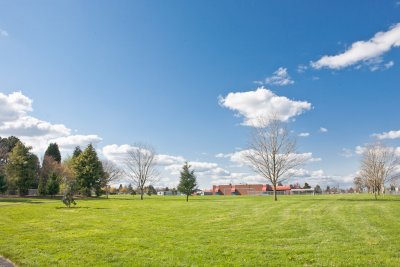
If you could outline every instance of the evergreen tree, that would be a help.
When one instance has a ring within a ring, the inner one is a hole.
[[[197,191],[197,184],[196,177],[194,174],[194,170],[190,170],[190,164],[189,166],[187,161],[180,172],[180,182],[178,186],[178,191],[185,194],[186,195],[186,199],[187,203],[188,201],[189,196]]]
[[[8,187],[6,181],[5,176],[0,170],[0,194],[4,194],[7,190]]]
[[[59,191],[60,190],[59,179],[56,173],[52,173],[49,178],[46,185],[46,192],[51,196],[52,196],[56,195]]]
[[[314,191],[316,194],[321,194],[322,192],[322,190],[320,186],[318,185],[316,185]]]
[[[77,204],[74,199],[75,187],[76,186],[74,181],[67,181],[66,183],[66,187],[63,196],[62,201],[69,209],[71,205],[71,204],[76,205]]]
[[[72,158],[73,158],[73,159],[78,157],[82,152],[81,148],[78,146],[76,147],[75,147]]]
[[[150,196],[153,194],[157,194],[157,192],[154,187],[155,186],[150,185],[145,189],[147,189],[146,192],[147,190],[147,195]]]
[[[310,189],[311,187],[306,181],[303,188],[306,189]]]
[[[97,154],[95,150],[90,143],[85,150],[74,160],[74,169],[78,186],[82,194],[86,196],[91,196],[92,189],[96,190],[96,195],[100,193],[101,183],[101,179],[104,173],[101,161],[98,158]]]
[[[61,163],[61,154],[59,150],[58,144],[56,143],[50,143],[45,153],[44,157],[52,157],[54,161],[58,162],[56,163]]]
[[[18,189],[18,193],[21,195],[25,195],[28,194],[28,189],[33,185],[38,172],[37,168],[38,164],[38,160],[36,156],[29,152],[31,148],[26,146],[20,142],[18,142],[10,154],[6,168],[7,178],[9,185],[12,189]]]

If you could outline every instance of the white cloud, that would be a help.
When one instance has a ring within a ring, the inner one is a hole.
[[[328,132],[328,129],[323,127],[320,127],[319,132],[324,133]]]
[[[394,66],[394,61],[390,61],[385,64],[384,65],[385,68],[388,69]]]
[[[249,163],[247,159],[246,158],[246,154],[250,153],[252,151],[247,149],[248,150],[244,150],[233,152],[235,153],[227,154],[229,157],[230,161],[236,164],[238,165],[236,166],[242,166],[249,165]],[[318,162],[322,160],[323,159],[319,158],[313,157],[313,154],[310,152],[305,153],[293,154],[294,157],[299,157],[303,159],[304,161],[309,163]]]
[[[60,150],[67,151],[77,145],[86,145],[90,142],[95,144],[101,141],[101,138],[96,135],[71,135],[72,130],[61,124],[55,124],[30,116],[29,113],[33,111],[32,105],[33,101],[28,97],[19,92],[14,92],[7,95],[0,92],[0,136],[8,136],[13,135],[19,138],[28,145],[32,146],[32,151],[36,153],[43,153],[50,142],[56,142],[59,144]]]
[[[400,46],[400,23],[398,23],[385,32],[380,32],[376,33],[374,37],[367,41],[358,41],[353,43],[349,49],[342,53],[337,55],[331,56],[326,55],[321,58],[315,62],[311,62],[311,67],[318,69],[322,68],[339,69],[343,68],[362,62],[368,62],[368,60],[373,60],[380,57],[394,47]]]
[[[396,131],[391,131],[378,134],[373,134],[372,137],[374,137],[380,140],[389,139],[399,139],[400,137],[400,130]]]
[[[363,154],[365,150],[365,147],[360,146],[356,146],[355,151],[356,154],[359,155]]]
[[[341,152],[340,154],[339,152],[339,155],[344,157],[347,158],[353,157],[354,155],[352,150],[347,148],[343,148]]]
[[[5,122],[11,122],[16,120],[20,117],[25,115],[33,110],[32,107],[32,100],[25,96],[20,92],[14,92],[8,95],[4,94],[0,92],[0,125]]]
[[[56,142],[61,148],[66,149],[73,149],[77,146],[84,147],[91,143],[94,144],[100,143],[103,139],[97,135],[68,135],[70,136],[66,136],[57,138],[51,140],[52,143]]]
[[[306,137],[310,136],[310,133],[306,132],[302,133],[299,133],[298,136],[301,137]]]
[[[287,68],[280,67],[274,72],[272,76],[266,78],[265,80],[265,84],[275,85],[282,86],[293,84],[294,84],[294,81],[293,81],[288,73]]]
[[[0,29],[0,37],[8,37],[9,33],[8,35],[8,32],[2,29]]]
[[[181,166],[181,168],[185,161],[185,160],[183,157],[179,156],[174,156],[162,154],[160,154],[156,156],[156,162],[158,165],[165,166],[172,165],[176,164]]]
[[[308,66],[300,64],[300,65],[297,66],[297,72],[300,73],[304,73],[308,68]]]
[[[271,91],[263,87],[260,87],[254,91],[230,93],[225,97],[219,97],[219,104],[222,106],[238,112],[237,116],[243,116],[244,120],[243,125],[252,126],[258,126],[258,122],[259,118],[267,118],[272,115],[276,115],[279,120],[283,121],[287,121],[291,118],[300,115],[305,111],[311,109],[311,104],[305,101],[295,101],[283,96],[278,96]]]

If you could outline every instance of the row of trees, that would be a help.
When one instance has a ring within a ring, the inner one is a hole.
[[[38,194],[54,196],[62,190],[65,196],[72,196],[77,193],[86,196],[91,196],[93,191],[97,197],[104,192],[108,196],[112,189],[110,184],[121,179],[123,174],[133,183],[125,188],[119,188],[118,192],[126,192],[130,194],[139,193],[143,201],[143,194],[156,194],[156,190],[149,183],[157,181],[158,173],[155,164],[155,150],[148,145],[136,144],[134,149],[127,153],[123,162],[125,170],[108,160],[100,161],[94,147],[90,144],[82,151],[79,147],[75,148],[72,156],[63,160],[57,143],[51,143],[46,150],[41,164],[36,155],[31,152],[31,147],[26,146],[16,137],[11,136],[7,138],[0,138],[0,193],[17,194],[23,196],[28,194],[30,189],[37,189]],[[187,195],[187,198],[197,190],[196,177],[186,162],[181,173],[181,178],[178,190]],[[73,203],[73,199],[69,199],[67,203]]]
[[[79,193],[85,196],[90,196],[94,191],[96,195],[100,195],[101,188],[108,184],[109,174],[103,169],[103,164],[99,159],[95,150],[90,143],[83,151],[77,146],[72,157],[67,158],[62,161],[58,145],[55,143],[51,143],[45,152],[42,163],[41,163],[36,155],[31,152],[31,147],[25,145],[17,138],[12,136],[7,138],[0,138],[0,193],[17,194],[23,196],[28,194],[30,189],[37,189],[38,195],[54,195],[59,193],[60,189],[74,193]]]

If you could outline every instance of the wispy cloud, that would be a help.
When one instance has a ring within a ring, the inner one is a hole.
[[[294,82],[290,76],[287,70],[287,68],[281,67],[280,67],[270,76],[260,81],[254,81],[255,84],[262,85],[271,85],[284,86],[294,84]]]
[[[330,56],[326,55],[322,57],[318,60],[314,62],[311,62],[311,66],[316,69],[326,68],[335,69],[340,69],[354,65],[360,63],[368,63],[368,61],[378,58],[388,51],[394,47],[400,46],[400,22],[391,27],[388,31],[384,32],[379,32],[375,34],[372,38],[366,41],[358,41],[353,43],[345,52],[335,55]]]

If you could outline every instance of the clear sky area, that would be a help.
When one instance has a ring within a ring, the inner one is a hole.
[[[304,183],[350,187],[359,167],[360,156],[366,143],[381,142],[400,150],[400,1],[250,1],[173,1],[42,1],[0,1],[0,136],[18,135],[41,158],[49,142],[57,142],[66,157],[76,145],[84,147],[89,143],[93,144],[101,157],[116,161],[137,142],[151,144],[158,153],[157,161],[161,174],[159,186],[176,186],[183,163],[188,160],[196,171],[200,188],[209,188],[214,184],[267,182],[247,168],[243,158],[255,118],[275,113],[297,138],[298,152],[307,157],[307,163],[291,173],[288,183]]]

